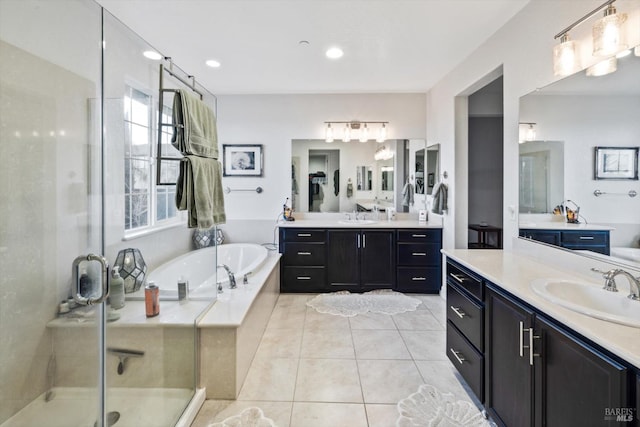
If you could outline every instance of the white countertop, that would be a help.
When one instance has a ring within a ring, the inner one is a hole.
[[[640,369],[640,328],[636,328],[593,318],[570,310],[553,303],[534,293],[528,284],[535,279],[555,279],[578,280],[591,283],[595,286],[602,287],[602,280],[599,274],[587,272],[583,275],[551,267],[530,257],[512,252],[499,250],[469,250],[458,249],[441,251],[447,256],[474,271],[544,313],[615,354]],[[624,291],[629,291],[625,280],[621,280],[619,284]],[[637,307],[640,311],[640,301]]]
[[[279,222],[277,226],[288,228],[374,228],[387,229],[416,228],[442,228],[442,220],[434,221],[420,222],[417,220],[407,220],[401,219],[389,221],[385,219],[372,224],[350,223],[346,224],[337,219],[302,219],[298,220],[285,222]]]
[[[549,221],[545,222],[523,222],[519,223],[519,229],[530,229],[553,230],[567,231],[572,230],[606,231],[615,230],[615,228],[607,225],[591,224],[580,223],[576,224],[568,223],[564,221]]]

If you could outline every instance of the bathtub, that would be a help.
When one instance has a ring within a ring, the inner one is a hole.
[[[177,300],[178,295],[177,286],[178,279],[184,278],[189,282],[189,299],[200,300],[215,300],[217,293],[216,286],[215,265],[227,265],[235,275],[238,285],[242,286],[243,276],[258,269],[267,258],[268,252],[266,248],[258,244],[244,243],[232,243],[195,250],[162,264],[147,275],[146,282],[153,281],[160,289],[160,300]],[[218,267],[217,272],[217,282],[221,282],[225,288],[228,284],[228,275],[223,267]],[[144,299],[144,288],[134,293],[126,294],[126,300],[139,300]]]
[[[640,248],[624,247],[610,247],[610,255],[614,257],[638,263],[640,263]]]

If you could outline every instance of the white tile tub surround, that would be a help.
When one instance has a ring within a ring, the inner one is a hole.
[[[206,388],[208,399],[236,399],[238,396],[279,295],[280,282],[279,265],[280,254],[271,252],[259,270],[248,277],[248,285],[243,285],[239,280],[237,289],[230,290],[225,286],[224,292],[218,296],[218,300],[198,323],[199,347],[199,387]]]

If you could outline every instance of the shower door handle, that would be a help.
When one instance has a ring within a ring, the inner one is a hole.
[[[99,304],[106,300],[109,294],[109,277],[108,273],[109,269],[109,265],[107,259],[101,255],[90,254],[77,257],[73,262],[72,267],[72,283],[71,290],[73,299],[79,304],[84,305],[92,305]],[[99,262],[101,270],[101,293],[97,298],[93,298],[84,296],[79,292],[80,285],[78,271],[80,263],[84,261],[91,262]]]

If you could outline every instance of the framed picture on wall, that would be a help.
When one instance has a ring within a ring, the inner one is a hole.
[[[233,145],[223,144],[223,176],[262,176],[263,172],[263,145],[254,144],[240,145]]]
[[[594,160],[595,180],[602,180],[609,179],[614,180],[638,180],[638,167],[639,147],[595,147]]]

